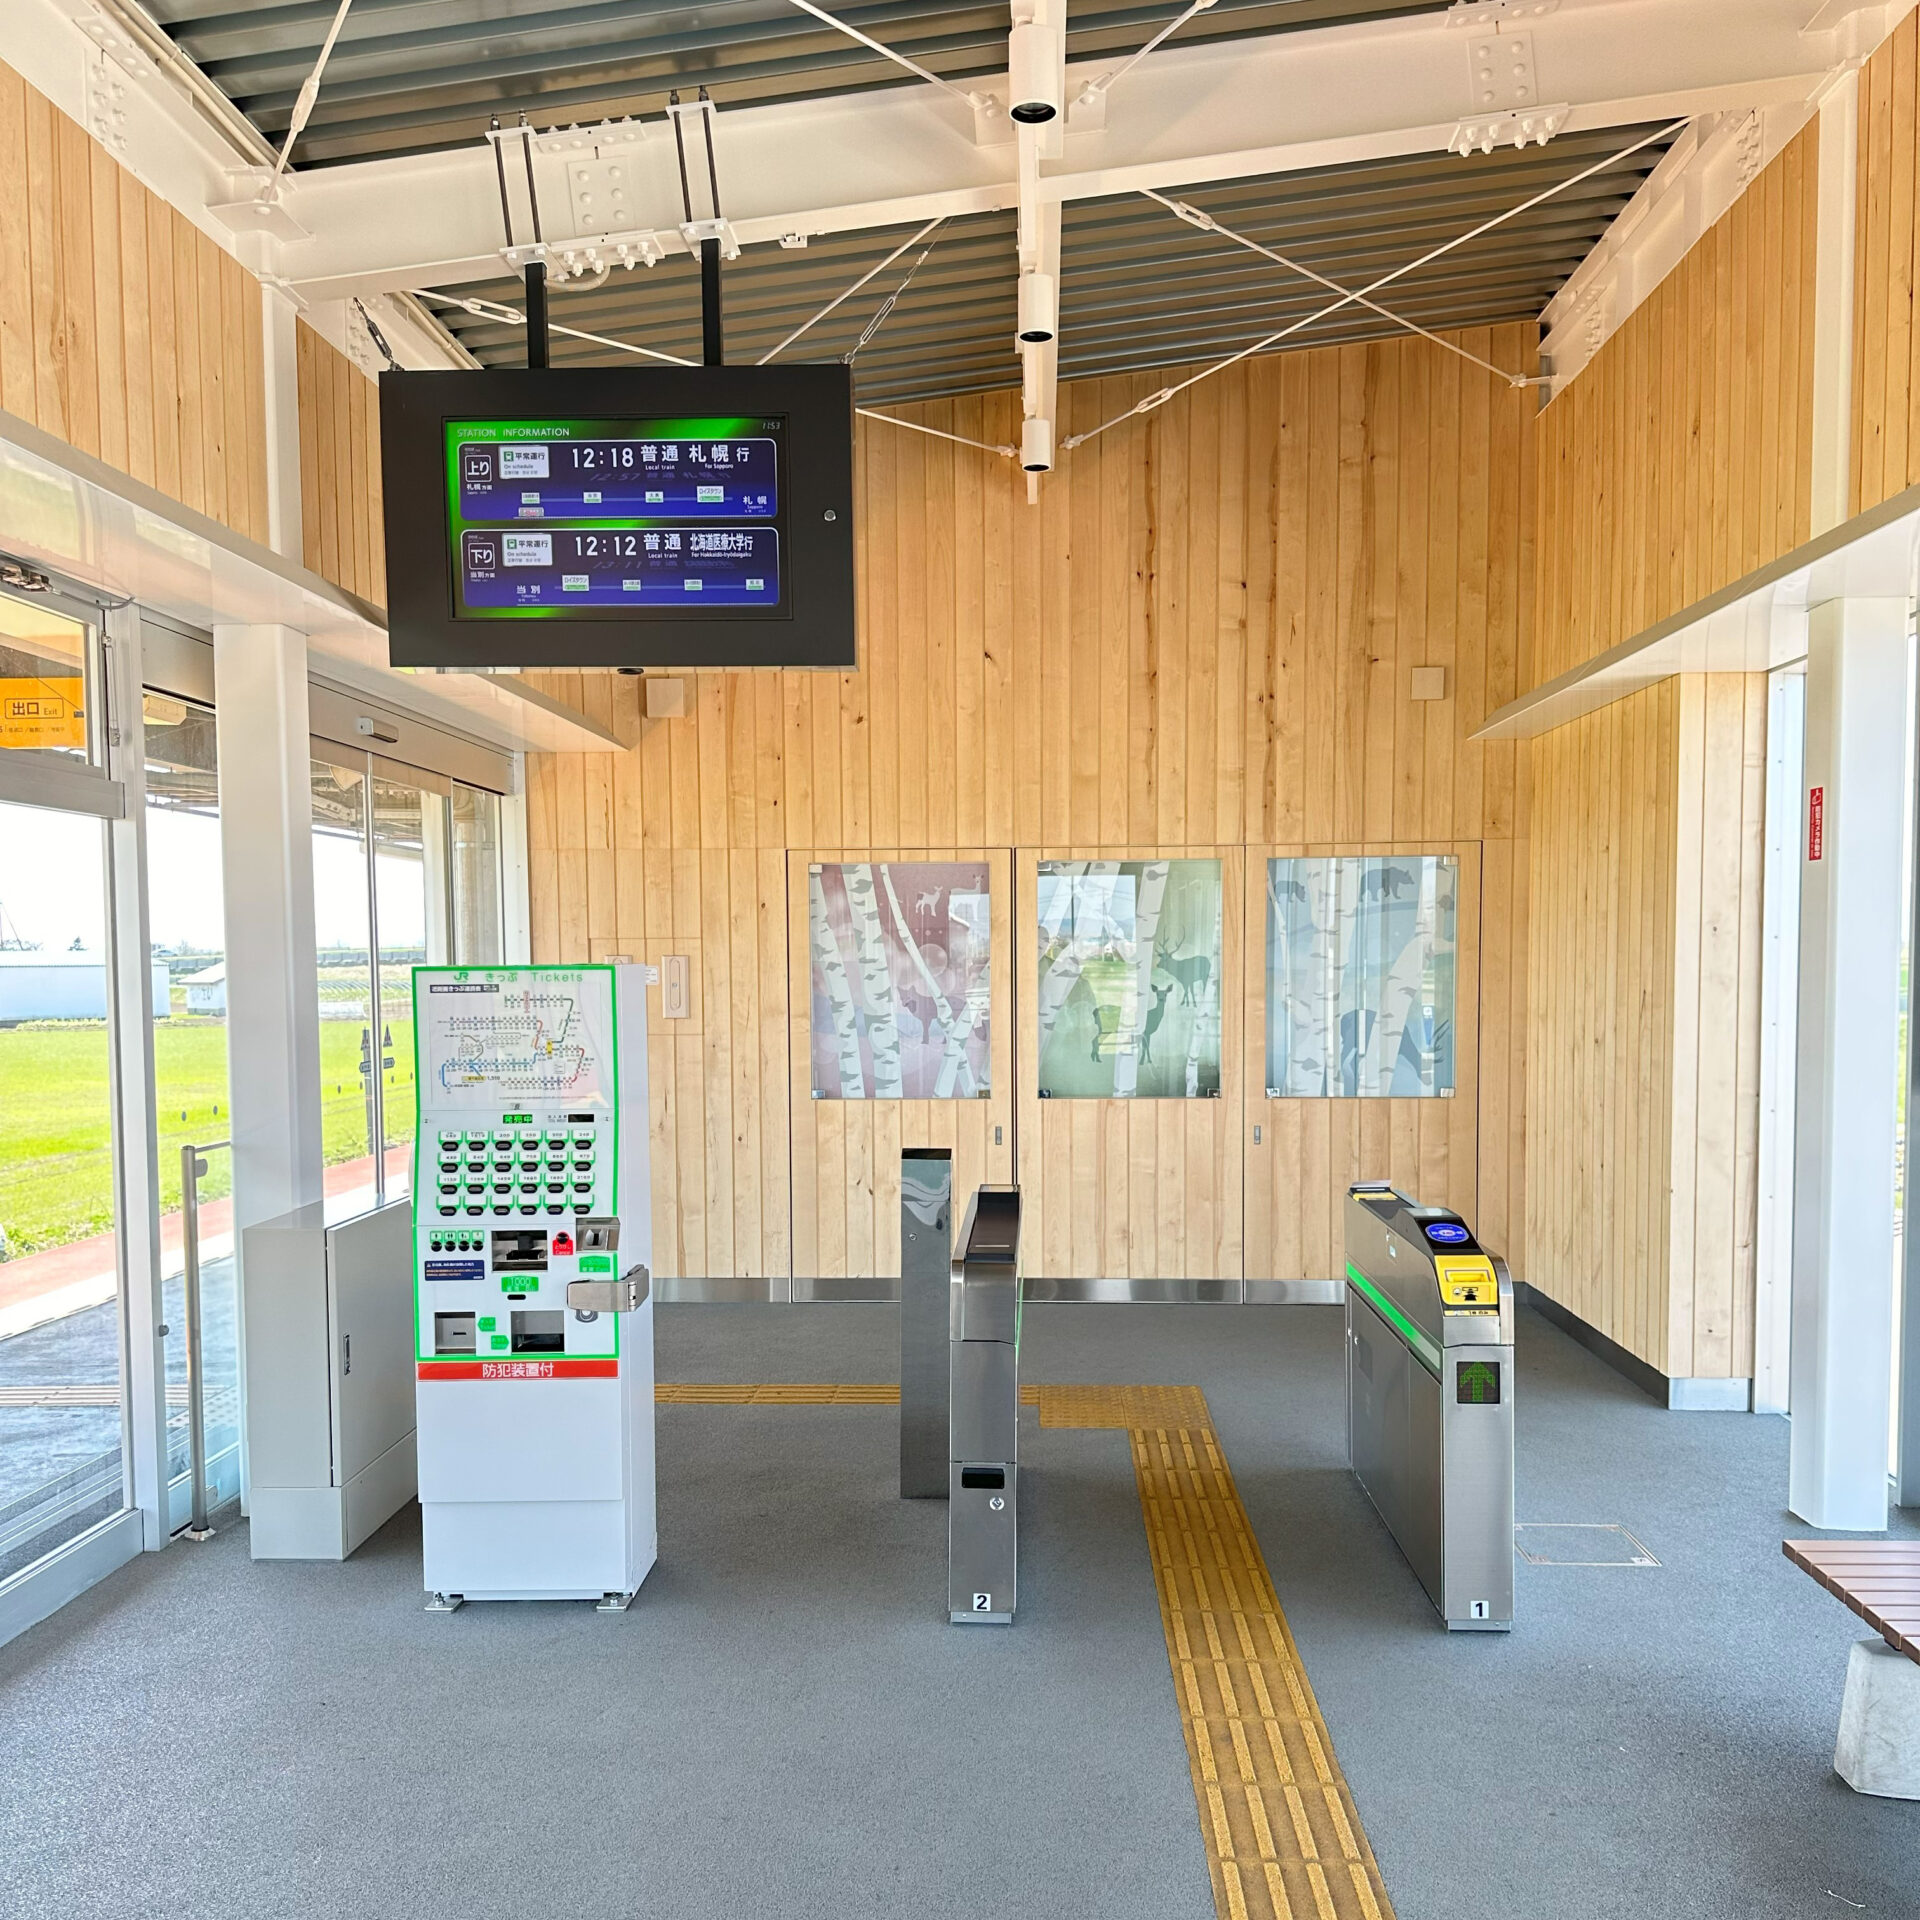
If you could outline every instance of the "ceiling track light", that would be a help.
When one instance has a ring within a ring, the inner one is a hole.
[[[1052,422],[1043,416],[1035,415],[1025,419],[1022,430],[1020,456],[1022,466],[1030,474],[1051,471],[1054,461]]]
[[[1064,107],[1064,46],[1059,28],[1032,21],[1013,26],[1010,36],[1009,73],[1009,115],[1017,124],[1041,126],[1059,117]]]
[[[1017,339],[1020,345],[1044,344],[1055,340],[1058,328],[1057,283],[1054,276],[1037,270],[1028,270],[1021,273],[1018,286]]]

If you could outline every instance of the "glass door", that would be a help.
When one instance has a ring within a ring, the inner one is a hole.
[[[374,877],[377,1027],[380,1060],[379,1115],[385,1158],[382,1192],[388,1199],[408,1190],[415,1123],[415,1092],[412,1023],[412,968],[427,962],[429,892],[426,857],[429,817],[436,843],[444,847],[446,798],[377,770],[372,775],[372,840]]]
[[[0,803],[0,1580],[123,1508],[126,1502],[122,1318],[117,1245],[103,823],[87,816]]]
[[[201,1374],[209,1507],[237,1498],[240,1490],[240,1397],[237,1281],[233,1246],[230,1151],[218,1150],[229,1136],[227,992],[215,722],[211,709],[151,691],[143,699],[150,946],[153,967],[155,1070],[165,1342],[169,1524],[176,1531],[190,1514],[184,1147],[199,1147],[208,1170],[196,1182],[202,1337]]]
[[[378,1184],[372,1144],[377,1137],[374,1050],[377,1012],[370,989],[371,941],[371,891],[367,847],[367,776],[364,758],[355,765],[316,759],[312,764],[313,846],[325,1194],[330,1216],[344,1217],[374,1204]]]
[[[422,771],[316,742],[312,773],[315,896],[327,1201],[336,1219],[407,1192],[415,1121],[411,970],[424,963],[488,964],[500,959],[502,912],[498,797]]]

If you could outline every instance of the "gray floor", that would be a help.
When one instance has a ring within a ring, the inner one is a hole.
[[[117,1406],[0,1405],[0,1578],[6,1577],[119,1509],[123,1495],[121,1412]],[[120,1377],[120,1308],[110,1300],[0,1339],[0,1385],[18,1388],[117,1385]],[[237,1442],[236,1274],[231,1254],[206,1261],[202,1277],[203,1347],[208,1452],[217,1485],[238,1484],[229,1454]],[[183,1276],[174,1275],[163,1281],[163,1314],[172,1331],[165,1346],[168,1384],[184,1385],[187,1372]],[[175,1407],[169,1417],[171,1463],[175,1474],[186,1474],[189,1443],[185,1407]]]
[[[508,1917],[515,1914],[1101,1916],[1101,1920],[1204,1920],[1213,1912],[1125,1445],[1118,1434],[1026,1431],[1021,1623],[1006,1633],[941,1624],[942,1510],[892,1497],[893,1423],[886,1409],[661,1409],[661,1564],[627,1617],[559,1605],[421,1614],[416,1519],[404,1514],[345,1567],[251,1565],[241,1530],[144,1560],[0,1652],[0,1915]],[[1521,1519],[1623,1522],[1660,1557],[1659,1568],[1519,1568],[1520,1627],[1511,1637],[1447,1637],[1341,1464],[1338,1316],[1334,1309],[1030,1308],[1023,1368],[1029,1379],[1199,1381],[1205,1388],[1402,1920],[1920,1914],[1920,1807],[1858,1799],[1829,1772],[1842,1674],[1859,1623],[1782,1560],[1783,1422],[1662,1412],[1541,1321],[1521,1322]],[[890,1307],[661,1309],[663,1379],[889,1379],[896,1335]]]

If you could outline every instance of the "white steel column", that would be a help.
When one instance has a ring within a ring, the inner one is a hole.
[[[233,1225],[237,1266],[245,1227],[324,1197],[306,637],[284,626],[215,626],[214,637],[233,1152]],[[241,1431],[245,1433],[243,1364]]]
[[[508,965],[531,965],[533,960],[531,945],[530,863],[525,755],[514,755],[513,792],[500,797],[503,962]]]
[[[275,284],[263,283],[259,291],[262,304],[265,407],[264,414],[268,488],[268,544],[284,558],[303,562],[303,512],[299,442],[296,308],[292,299]]]
[[[1823,1529],[1878,1531],[1887,1524],[1897,1055],[1906,728],[1909,705],[1908,601],[1888,598],[1829,601],[1810,612],[1806,700],[1795,1172],[1789,1508]]]
[[[112,1039],[117,1241],[124,1286],[123,1339],[132,1499],[142,1518],[142,1544],[150,1551],[167,1545],[169,1533],[167,1422],[153,1020],[147,873],[141,625],[137,610],[127,606],[104,614],[108,772],[122,785],[124,812],[107,823],[110,948],[113,1005]]]
[[[1761,970],[1762,1022],[1752,1409],[1756,1414],[1789,1412],[1795,1091],[1802,844],[1805,677],[1800,671],[1782,668],[1769,677]]]

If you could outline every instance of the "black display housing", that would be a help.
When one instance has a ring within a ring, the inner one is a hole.
[[[772,667],[849,669],[856,665],[854,546],[853,405],[851,369],[840,363],[769,366],[388,371],[379,380],[390,660],[395,667],[480,668],[654,667],[682,669]],[[582,420],[772,415],[784,420],[782,611],[730,618],[724,609],[564,618],[554,609],[535,619],[457,617],[455,579],[456,538],[446,479],[446,425],[450,421],[568,419]]]

